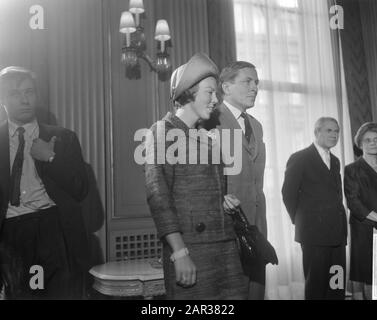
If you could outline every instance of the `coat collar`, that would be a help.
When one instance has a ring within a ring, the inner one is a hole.
[[[172,113],[170,112],[168,112],[162,120],[169,122],[175,127],[182,130],[186,135],[187,137],[189,134],[189,130],[190,128],[178,117]]]
[[[22,126],[25,130],[25,134],[31,139],[38,137],[39,131],[39,126],[37,120],[33,120],[33,121]],[[16,134],[16,131],[20,126],[9,120],[8,121],[9,136],[12,137]]]
[[[53,135],[54,135],[50,128],[52,127],[39,123],[39,138],[45,141],[50,141]]]
[[[221,123],[221,128],[226,129],[238,129],[242,130],[237,120],[234,116],[233,114],[223,102],[222,104],[221,104],[217,107],[219,110],[223,121],[219,122]],[[254,140],[249,143],[248,142],[244,134],[242,136],[242,144],[245,150],[251,155],[253,160],[255,159],[258,153],[258,144],[256,141],[255,133],[256,135],[256,129],[254,123],[249,119],[250,124],[252,128],[254,135]]]
[[[316,166],[320,171],[322,176],[329,180],[337,189],[338,187],[336,176],[339,174],[339,169],[338,164],[334,155],[330,152],[330,171],[322,159],[317,149],[313,143],[309,148],[309,150],[313,156],[313,160]]]
[[[39,138],[45,141],[50,141],[50,140],[52,137],[52,133],[50,133],[47,126],[39,123]],[[42,169],[44,164],[42,161],[35,160],[34,163],[39,176],[42,180],[42,182],[44,178]]]
[[[375,177],[376,179],[377,177],[377,172],[367,163],[365,159],[361,156],[358,160],[356,160],[360,165],[362,167],[370,173],[370,175]]]

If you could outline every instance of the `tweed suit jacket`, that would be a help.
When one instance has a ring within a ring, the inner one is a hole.
[[[222,168],[220,164],[211,164],[211,158],[207,164],[189,164],[189,158],[189,128],[175,115],[168,113],[164,119],[154,124],[151,129],[155,138],[147,143],[147,149],[156,155],[158,147],[166,151],[172,146],[173,142],[166,141],[166,134],[171,130],[180,129],[184,134],[181,146],[186,152],[186,163],[172,163],[158,164],[154,156],[154,164],[146,164],[145,168],[146,178],[147,199],[160,239],[171,233],[180,232],[186,244],[216,242],[235,238],[231,218],[223,212],[223,189]],[[199,156],[200,142],[194,141]],[[212,149],[208,148],[209,155]]]

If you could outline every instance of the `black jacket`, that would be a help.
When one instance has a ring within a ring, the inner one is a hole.
[[[331,169],[329,171],[313,143],[311,146],[292,155],[288,160],[285,174],[285,178],[282,190],[283,200],[293,223],[295,224],[295,240],[305,245],[334,246],[346,244],[347,234],[347,224],[345,210],[342,203],[342,189],[339,160],[335,156],[331,154]]]
[[[34,161],[38,174],[42,181],[50,198],[55,202],[59,210],[59,218],[67,246],[68,252],[75,263],[83,269],[89,268],[89,254],[87,237],[79,202],[83,200],[87,194],[88,190],[88,180],[79,142],[74,132],[64,128],[39,124],[39,138],[45,141],[49,141],[53,136],[57,137],[54,151],[56,155],[53,163]],[[5,218],[9,201],[10,168],[9,151],[9,138],[8,123],[6,122],[0,125],[0,231]]]

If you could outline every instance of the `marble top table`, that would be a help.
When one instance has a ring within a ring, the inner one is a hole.
[[[160,296],[165,294],[165,291],[163,275],[163,269],[161,263],[156,259],[140,259],[136,260],[129,260],[117,262],[110,262],[100,265],[95,266],[88,271],[94,278],[93,288],[102,294],[111,296],[126,297],[130,297],[141,296],[147,299],[153,298],[153,296]]]

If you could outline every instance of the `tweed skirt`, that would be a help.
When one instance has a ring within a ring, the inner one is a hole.
[[[193,287],[185,288],[177,285],[174,265],[169,259],[171,252],[169,246],[165,244],[163,257],[164,265],[164,274],[167,299],[172,300],[247,300],[249,280],[243,273],[237,247],[236,240],[228,240],[214,243],[187,244],[191,258],[195,264],[197,269],[197,282]]]

